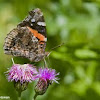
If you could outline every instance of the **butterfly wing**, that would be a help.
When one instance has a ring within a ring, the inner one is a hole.
[[[36,9],[31,11],[30,10],[29,14],[22,22],[17,25],[21,27],[27,26],[33,29],[38,31],[38,33],[43,34],[41,35],[45,36],[45,39],[47,37],[46,28],[46,23],[45,23],[43,14],[39,8]]]
[[[46,23],[44,22],[43,13],[39,10],[41,9],[37,9],[30,11],[28,16],[19,24],[18,24],[16,28],[11,31],[7,36],[5,40],[4,47],[5,54],[9,54],[14,56],[18,56],[27,58],[31,61],[35,61],[36,62],[42,60],[45,55],[46,39],[47,39],[46,34],[46,25],[45,27],[43,23]]]

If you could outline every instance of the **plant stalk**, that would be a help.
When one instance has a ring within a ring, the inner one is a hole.
[[[21,100],[21,91],[18,91],[18,100]]]
[[[37,92],[34,96],[34,100],[36,100],[36,99],[38,95]]]

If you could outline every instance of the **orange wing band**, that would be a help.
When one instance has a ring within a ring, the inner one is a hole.
[[[43,34],[38,33],[38,31],[33,29],[29,27],[28,28],[33,34],[36,38],[38,38],[40,43],[43,44],[43,40],[45,43],[45,36],[41,35]]]

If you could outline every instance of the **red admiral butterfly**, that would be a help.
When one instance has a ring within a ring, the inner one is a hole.
[[[18,56],[27,58],[31,61],[37,62],[41,60],[46,56],[48,55],[48,52],[45,52],[47,38],[46,29],[46,25],[44,19],[43,14],[39,8],[35,9],[29,12],[29,14],[22,22],[17,25],[17,27],[10,31],[10,32],[5,39],[4,48],[4,50],[5,54],[9,54],[14,56]]]

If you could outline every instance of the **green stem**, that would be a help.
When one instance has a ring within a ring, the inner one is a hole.
[[[36,100],[37,95],[38,96],[37,92],[34,97],[34,100]]]
[[[21,91],[18,91],[18,100],[21,100]]]
[[[18,97],[18,100],[21,100],[21,97]]]

